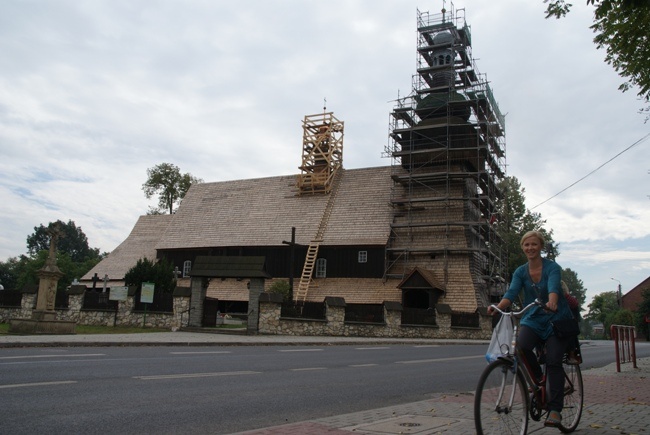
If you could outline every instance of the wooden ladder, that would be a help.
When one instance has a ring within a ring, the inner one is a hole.
[[[342,175],[342,171],[340,167],[336,173],[333,182],[332,188],[315,238],[309,244],[305,261],[298,289],[294,296],[296,302],[305,302],[311,284],[320,244],[322,240],[329,221]]]

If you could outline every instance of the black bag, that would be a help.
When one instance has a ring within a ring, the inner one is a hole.
[[[578,323],[576,319],[572,317],[573,318],[558,320],[551,322],[554,332],[557,337],[561,339],[574,337],[580,335],[580,328]]]

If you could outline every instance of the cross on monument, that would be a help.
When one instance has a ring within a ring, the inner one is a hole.
[[[93,283],[93,284],[92,288],[95,289],[96,287],[97,282],[100,280],[97,273],[95,273],[93,277],[91,279]]]

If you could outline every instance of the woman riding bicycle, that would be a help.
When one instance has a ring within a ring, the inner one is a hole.
[[[544,236],[539,231],[528,231],[522,238],[520,244],[528,260],[526,264],[519,266],[513,274],[510,287],[497,306],[501,311],[510,306],[523,289],[523,304],[528,304],[538,298],[545,303],[549,311],[537,306],[525,313],[520,322],[520,330],[517,343],[522,350],[527,361],[539,380],[542,376],[542,371],[533,351],[537,346],[546,342],[546,361],[549,386],[548,416],[544,426],[556,427],[560,425],[564,398],[564,379],[563,358],[569,339],[559,339],[553,332],[552,321],[571,318],[572,314],[561,289],[561,267],[556,263],[540,256],[545,244]],[[488,307],[488,314],[492,315],[495,311],[492,307]]]

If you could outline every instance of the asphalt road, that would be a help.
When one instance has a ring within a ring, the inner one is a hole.
[[[485,363],[485,345],[406,346],[390,345],[386,346],[294,346],[186,347],[34,348],[0,349],[0,433],[22,434],[45,433],[55,434],[208,433],[223,434],[421,400],[435,393],[472,392]],[[584,369],[605,365],[614,361],[614,351],[610,341],[583,347]],[[650,356],[650,346],[638,346],[639,357]]]

